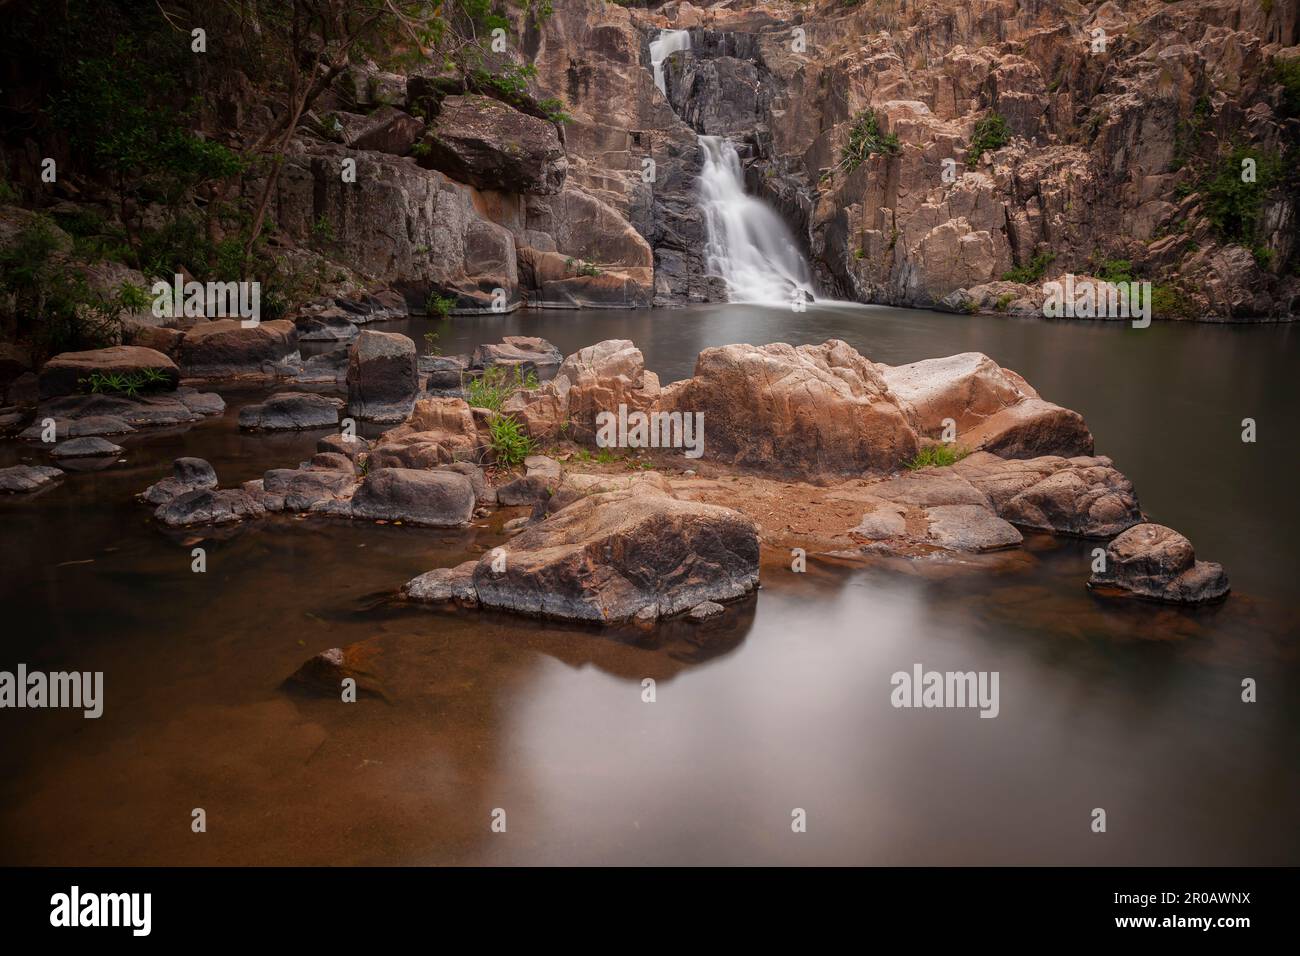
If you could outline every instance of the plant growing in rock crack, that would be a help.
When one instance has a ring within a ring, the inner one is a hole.
[[[846,174],[851,173],[873,154],[893,155],[899,153],[900,145],[896,134],[883,132],[874,112],[870,110],[864,110],[857,115],[851,128],[848,140],[842,148],[840,161],[837,167]]]
[[[78,384],[86,391],[95,394],[117,394],[135,397],[142,392],[161,387],[169,383],[169,377],[160,370],[153,368],[145,368],[132,372],[121,373],[113,372],[93,372],[86,377],[78,380]]]
[[[953,465],[969,454],[969,450],[949,444],[940,444],[921,449],[915,456],[904,463],[905,467],[913,471],[931,467],[945,467]]]
[[[992,152],[1004,146],[1009,140],[1010,134],[1004,118],[996,113],[991,113],[976,123],[967,152],[966,162],[969,167],[974,167],[985,152]]]
[[[601,270],[593,264],[577,258],[569,257],[565,261],[565,267],[567,271],[575,271],[577,275],[593,277],[601,275]]]
[[[1043,252],[1034,256],[1027,264],[1015,267],[1003,274],[1002,280],[1024,284],[1031,284],[1042,278],[1048,267],[1055,260],[1055,253]]]
[[[535,443],[525,432],[522,426],[513,416],[497,412],[488,419],[490,444],[497,462],[507,467],[516,467],[535,451]]]

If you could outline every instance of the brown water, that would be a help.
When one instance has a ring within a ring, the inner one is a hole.
[[[128,436],[125,464],[68,479],[43,495],[0,501],[4,630],[0,668],[104,670],[106,713],[97,722],[68,711],[0,711],[0,864],[870,863],[1297,864],[1300,720],[1295,592],[1299,454],[1289,431],[1300,415],[1300,332],[1290,327],[1156,326],[1143,331],[1099,323],[1053,323],[882,309],[771,310],[719,306],[671,312],[539,313],[378,326],[414,336],[438,327],[446,353],[515,333],[543,335],[566,352],[606,337],[633,338],[665,381],[687,376],[701,347],[732,342],[847,340],[875,360],[896,363],[976,348],[1024,374],[1049,399],[1082,411],[1106,453],[1134,480],[1147,513],[1189,535],[1200,556],[1224,563],[1235,588],[1226,605],[1197,611],[1095,600],[1084,588],[1092,544],[1033,536],[1024,551],[961,560],[857,566],[812,560],[806,575],[767,565],[762,590],[709,630],[671,623],[650,637],[550,625],[505,616],[394,607],[386,598],[411,575],[474,555],[502,540],[494,526],[449,532],[288,517],[207,536],[208,573],[190,572],[190,535],[163,533],[132,498],[183,453],[209,458],[226,486],[306,457],[321,433],[249,437],[236,431],[236,410],[258,393],[229,394],[227,415],[190,428]],[[985,721],[970,710],[894,710],[888,677],[919,662],[928,669],[999,671],[1001,715]],[[363,641],[387,698],[348,703],[281,689],[280,682],[316,650]],[[0,464],[43,460],[42,451],[5,442]],[[1241,418],[1258,420],[1259,442],[1240,442]],[[1240,702],[1241,678],[1258,681],[1259,703]],[[1107,809],[1108,833],[1089,832],[1092,808]],[[208,833],[189,831],[193,807],[207,810]],[[791,833],[791,810],[807,810],[807,833]],[[493,808],[506,810],[507,833],[490,831]],[[657,702],[641,701],[645,677],[657,680]]]

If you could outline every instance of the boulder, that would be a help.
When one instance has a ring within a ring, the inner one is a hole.
[[[402,422],[412,413],[419,390],[416,347],[412,339],[397,333],[386,333],[366,329],[359,334],[351,350],[347,372],[348,404],[349,414],[361,420],[389,423]]]
[[[506,336],[500,344],[480,345],[475,349],[470,363],[472,367],[490,368],[501,367],[512,372],[517,369],[520,376],[525,378],[531,373],[536,375],[539,381],[547,381],[554,378],[563,360],[562,354],[546,340],[537,337],[519,336]]]
[[[497,100],[479,95],[449,96],[444,99],[438,116],[421,142],[419,161],[421,165],[438,170],[461,182],[484,189],[515,193],[555,194],[563,188],[568,166],[565,151],[554,124],[520,112]]]
[[[477,595],[474,584],[474,572],[478,562],[472,559],[452,568],[439,568],[425,573],[409,581],[402,589],[403,595],[411,600],[424,603],[440,603],[454,600],[469,604],[477,603]]]
[[[70,439],[59,443],[51,450],[51,456],[56,459],[66,459],[115,456],[123,452],[123,448],[100,437],[82,437]]]
[[[285,392],[271,395],[265,402],[246,406],[239,411],[239,427],[244,430],[301,430],[336,426],[339,421],[339,410],[342,404],[339,400],[312,393]]]
[[[218,480],[214,468],[205,460],[193,457],[182,457],[173,461],[173,474],[148,487],[142,496],[146,502],[156,505],[163,505],[182,494],[197,490],[209,490],[217,488]]]
[[[504,566],[499,551],[486,553],[474,570],[475,593],[481,605],[522,613],[606,624],[651,619],[688,610],[703,602],[734,599],[756,587],[759,574],[759,544],[755,525],[747,518],[727,508],[680,500],[661,494],[627,491],[586,496],[503,544]]]
[[[297,329],[290,320],[265,321],[246,328],[238,319],[221,319],[197,324],[187,331],[179,346],[179,361],[185,375],[216,378],[255,374],[260,375],[275,374],[284,360],[297,354]]]
[[[1067,459],[1054,455],[1024,460],[1005,460],[986,452],[979,452],[956,463],[950,470],[987,495],[998,515],[1020,527],[1095,538],[1114,536],[1140,522],[1142,518],[1132,483],[1115,469],[1109,458],[1083,456]]]
[[[359,330],[357,326],[342,309],[334,308],[298,316],[293,320],[299,342],[324,341],[349,341],[357,337]]]
[[[1042,400],[1020,375],[1000,367],[983,353],[969,352],[895,367],[880,366],[883,379],[900,402],[911,405],[919,432],[932,438],[942,437],[947,419],[955,425],[955,443],[968,450],[986,450],[1005,458],[1030,458],[1046,455],[1069,457],[1093,454],[1093,438],[1080,414]]]
[[[310,510],[323,502],[345,499],[351,495],[355,482],[354,472],[333,468],[312,466],[304,469],[273,469],[266,472],[262,478],[261,491],[275,499],[276,504],[286,510],[302,512]]]
[[[385,467],[371,470],[353,495],[351,511],[354,517],[397,521],[431,527],[452,527],[468,525],[475,506],[475,494],[469,479],[464,475],[444,470],[428,471],[404,468]]]
[[[58,468],[42,466],[17,465],[0,469],[0,493],[27,493],[39,490],[52,484],[64,476],[64,472]]]
[[[445,356],[423,355],[418,358],[418,369],[427,375],[426,389],[431,393],[444,392],[454,392],[459,394],[469,361],[465,356]]]
[[[928,522],[928,538],[939,546],[949,551],[972,552],[984,552],[1018,546],[1024,541],[1021,533],[1012,525],[986,508],[978,505],[967,504],[963,505],[940,505],[925,509]]]
[[[246,518],[265,516],[266,509],[255,497],[243,490],[198,489],[180,494],[157,508],[153,517],[169,527],[186,527],[200,525],[233,523]]]
[[[426,398],[416,402],[413,411],[403,424],[387,431],[373,444],[371,467],[429,467],[475,457],[480,439],[474,416],[466,402],[456,398]]]
[[[362,455],[368,453],[370,449],[370,441],[360,436],[354,435],[348,436],[340,433],[336,433],[319,438],[316,446],[317,452],[336,453],[341,454],[354,462]]]
[[[1118,535],[1106,548],[1105,570],[1093,574],[1088,583],[1089,588],[1100,590],[1116,589],[1155,601],[1184,604],[1202,604],[1223,599],[1230,591],[1228,579],[1221,565],[1211,562],[1197,561],[1191,543],[1182,535],[1170,528],[1152,523],[1141,523]]]
[[[39,372],[39,390],[41,399],[90,391],[88,386],[81,383],[94,374],[140,377],[151,371],[162,376],[160,383],[149,388],[175,389],[179,381],[179,369],[171,358],[155,349],[138,346],[115,346],[89,351],[62,353],[51,358]]]
[[[425,124],[413,116],[390,105],[383,105],[368,114],[343,114],[343,143],[356,150],[370,150],[402,156],[409,153],[424,131]]]
[[[832,477],[893,471],[917,453],[919,445],[910,410],[899,406],[879,368],[842,341],[832,340],[818,346],[732,345],[701,351],[693,378],[667,386],[654,406],[657,412],[703,413],[704,455],[706,459],[814,482]]]

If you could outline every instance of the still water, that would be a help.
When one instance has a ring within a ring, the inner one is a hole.
[[[649,638],[476,613],[400,608],[387,600],[412,575],[476,555],[500,542],[500,516],[462,533],[287,517],[204,536],[208,572],[190,572],[191,535],[162,533],[132,498],[183,453],[209,458],[226,486],[306,458],[320,434],[241,436],[236,412],[263,393],[227,393],[227,414],[189,428],[127,436],[124,465],[74,476],[38,497],[0,499],[0,581],[5,623],[0,668],[104,671],[106,710],[98,721],[67,711],[0,712],[0,864],[516,864],[520,863],[699,864],[1294,864],[1300,861],[1300,717],[1296,571],[1300,331],[1288,326],[1128,326],[960,316],[882,308],[810,308],[806,313],[726,305],[656,312],[539,312],[374,326],[414,337],[435,329],[447,354],[511,334],[543,335],[566,353],[605,338],[633,338],[664,382],[690,375],[699,349],[729,343],[844,339],[874,360],[893,364],[975,349],[1024,374],[1046,398],[1084,413],[1103,453],[1133,480],[1147,514],[1186,533],[1202,557],[1224,563],[1235,589],[1225,605],[1200,611],[1097,601],[1085,589],[1091,543],[1030,536],[1023,551],[957,561],[861,565],[812,560],[804,576],[775,561],[763,567],[763,589],[707,630],[671,623]],[[972,710],[896,710],[889,705],[890,675],[920,662],[926,669],[1000,672],[1000,716],[989,721]],[[348,704],[281,688],[281,681],[317,650],[360,642],[385,696]],[[4,442],[0,465],[44,460],[42,451]],[[1258,442],[1241,443],[1242,418],[1257,420]],[[1244,677],[1257,681],[1258,703],[1240,702]],[[206,810],[208,832],[191,833],[191,810]],[[1092,810],[1106,809],[1107,833],[1091,833]],[[807,811],[807,833],[791,832],[792,809]],[[656,680],[656,702],[642,702],[642,679]],[[496,808],[506,811],[506,833],[489,827]]]

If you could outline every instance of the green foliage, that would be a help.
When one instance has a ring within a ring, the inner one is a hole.
[[[1177,320],[1193,320],[1199,317],[1193,303],[1184,291],[1176,285],[1159,284],[1152,287],[1151,309],[1153,317],[1160,319]]]
[[[575,271],[577,275],[582,276],[594,277],[602,274],[600,269],[593,264],[580,259],[575,259],[569,256],[565,261],[566,270],[570,270]]]
[[[525,377],[518,366],[509,369],[499,366],[485,368],[482,375],[470,379],[464,389],[467,403],[472,407],[485,408],[499,413],[506,399],[517,390],[535,390],[539,384],[535,372],[529,372]]]
[[[1280,102],[1280,107],[1283,115],[1290,117],[1300,117],[1300,57],[1294,57],[1286,60],[1278,59],[1274,61],[1274,79],[1284,87]]]
[[[903,464],[910,470],[915,471],[931,467],[949,467],[968,455],[969,451],[954,445],[944,443],[922,448],[914,457]]]
[[[1100,265],[1096,268],[1095,275],[1103,281],[1113,283],[1130,282],[1135,280],[1131,260],[1111,259],[1102,261]]]
[[[839,167],[845,173],[851,173],[873,154],[893,155],[898,153],[900,148],[899,140],[894,133],[883,133],[874,111],[864,110],[856,116],[847,141],[842,149]]]
[[[1010,135],[1009,130],[1003,117],[996,113],[991,113],[976,123],[970,145],[967,151],[967,165],[973,168],[984,153],[994,151],[1002,147],[1009,141]]]
[[[441,350],[437,343],[439,335],[436,331],[431,330],[425,332],[423,336],[425,343],[425,350],[426,354],[432,356],[441,354]]]
[[[135,397],[142,392],[164,387],[170,384],[170,378],[158,368],[144,368],[133,372],[121,373],[109,373],[93,372],[85,378],[77,380],[84,391],[97,394],[115,394]]]
[[[436,316],[441,319],[448,319],[458,303],[458,298],[454,296],[443,296],[431,293],[426,297],[425,308],[426,314],[430,316]]]
[[[1202,186],[1205,214],[1221,239],[1251,245],[1256,237],[1258,218],[1263,199],[1281,177],[1281,162],[1276,154],[1242,146],[1238,146],[1222,156],[1218,165]],[[1255,159],[1255,182],[1242,182],[1242,169],[1244,159]]]
[[[998,312],[1005,312],[1010,304],[1015,298],[1014,293],[1004,293],[997,298],[994,308]]]
[[[1037,253],[1028,264],[1013,268],[1003,275],[1002,280],[1026,284],[1033,284],[1043,277],[1048,267],[1055,260],[1055,254],[1050,252]]]
[[[526,457],[532,454],[535,448],[535,442],[524,432],[523,427],[513,416],[496,413],[487,420],[490,436],[490,444],[497,462],[507,467],[514,467],[522,463]]]

